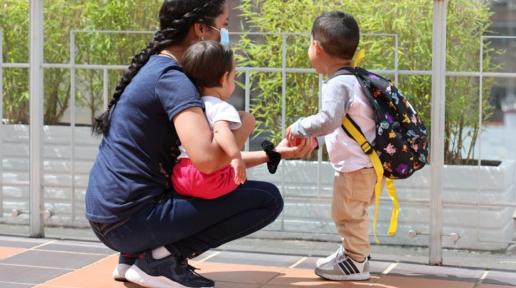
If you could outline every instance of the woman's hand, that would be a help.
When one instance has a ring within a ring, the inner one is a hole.
[[[288,140],[284,139],[275,147],[275,151],[281,154],[281,158],[283,159],[300,158],[304,158],[311,154],[317,146],[317,140],[314,138],[304,138],[299,145],[295,146],[288,146]]]

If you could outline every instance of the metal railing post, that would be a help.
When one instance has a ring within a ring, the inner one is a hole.
[[[70,121],[71,137],[70,148],[71,152],[70,159],[71,167],[70,171],[71,177],[71,218],[72,222],[75,221],[76,215],[76,209],[75,204],[76,200],[75,183],[75,124],[75,114],[76,80],[76,71],[75,67],[76,49],[75,32],[71,30],[70,35],[70,99]]]
[[[282,97],[281,120],[282,134],[285,138],[286,122],[286,96],[287,74],[286,70],[287,66],[287,34],[281,32],[282,46],[281,45],[282,53],[282,62],[281,66],[282,80]],[[284,169],[280,169],[281,181],[281,191],[285,191],[285,174]],[[282,213],[281,224],[281,230],[284,231],[285,229],[285,213]],[[284,193],[284,197],[286,196]]]
[[[244,102],[244,111],[249,112],[250,112],[250,78],[249,71],[245,71],[245,78],[244,82],[245,88],[244,86],[245,91]],[[245,151],[249,151],[249,147],[250,143],[249,142],[249,138],[248,138],[245,144]]]
[[[394,55],[395,67],[394,66],[395,72],[394,71],[395,80],[395,85],[398,86],[399,86],[399,39],[398,34],[394,34],[395,42],[395,51]]]
[[[483,106],[483,71],[484,49],[483,45],[484,41],[484,36],[480,37],[479,61],[479,74],[480,72],[479,79],[479,112],[478,110],[479,116],[478,123],[479,131],[477,137],[479,140],[481,136],[482,130]],[[481,164],[481,159],[482,141],[480,140],[478,142],[478,166],[482,165]]]
[[[431,139],[431,165],[430,206],[430,217],[429,222],[430,226],[429,261],[429,265],[442,265],[442,232],[443,220],[442,185],[444,161],[444,148],[445,102],[446,66],[446,10],[447,0],[434,0],[433,31],[432,73],[432,78]]]
[[[43,66],[44,58],[43,54],[44,34],[43,32],[44,18],[43,10],[44,6],[44,0],[31,0],[30,3],[30,99],[30,125],[29,129],[30,139],[30,194],[29,198],[30,208],[30,229],[29,233],[30,237],[44,237],[43,217],[42,213],[43,209],[42,184],[42,170],[43,108],[44,86],[43,75]]]
[[[319,195],[321,195],[322,187],[322,175],[321,171],[322,161],[322,154],[323,156],[322,147],[324,145],[319,145],[319,149],[317,151],[317,190]],[[321,110],[322,106],[322,93],[323,79],[323,75],[319,73],[318,78],[318,103],[319,111]]]
[[[0,218],[3,217],[3,160],[3,155],[2,151],[3,141],[3,52],[2,48],[3,42],[3,31],[0,30]]]
[[[281,102],[282,100],[281,119],[282,135],[285,136],[286,122],[286,96],[287,74],[287,70],[286,72],[287,64],[287,51],[286,44],[287,36],[285,33],[281,33],[282,43],[281,50],[282,48],[282,62],[281,66],[282,80],[282,97]]]
[[[109,99],[109,76],[108,69],[104,67],[103,72],[103,110],[106,110],[108,105]]]

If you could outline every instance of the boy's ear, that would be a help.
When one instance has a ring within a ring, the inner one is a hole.
[[[314,45],[316,54],[319,55],[321,55],[323,52],[324,51],[319,41],[315,40],[313,40]]]

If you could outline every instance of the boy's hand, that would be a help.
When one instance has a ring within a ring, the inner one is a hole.
[[[245,183],[246,179],[246,167],[245,163],[242,158],[237,158],[232,160],[230,164],[234,171],[235,176],[234,177],[234,182],[238,185]]]
[[[280,152],[282,159],[304,158],[309,156],[312,152],[316,146],[314,138],[310,138],[302,139],[305,141],[301,141],[301,144],[297,146],[290,146],[287,139],[285,138],[275,147],[275,151]]]
[[[291,131],[291,127],[288,127],[286,130],[286,138],[288,142],[288,146],[294,147],[292,146],[298,146],[302,143],[303,139],[304,138],[297,137],[293,135],[292,135]]]
[[[311,148],[313,149],[317,149],[319,148],[319,144],[317,139],[318,138],[314,137],[309,138],[311,139]]]

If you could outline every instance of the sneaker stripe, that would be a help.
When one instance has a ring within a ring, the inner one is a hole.
[[[350,272],[350,274],[356,274],[356,273],[349,264],[350,263],[348,263],[344,261],[342,262]]]
[[[350,271],[354,271],[354,273],[360,273],[360,272],[356,266],[353,262],[354,261],[350,259],[352,258],[347,258],[347,260],[343,263],[346,264],[346,268],[347,266],[349,270],[350,268]]]
[[[349,273],[348,271],[344,265],[343,262],[339,262],[338,265],[341,269],[346,275],[350,275],[350,271]]]

